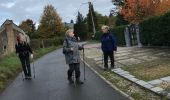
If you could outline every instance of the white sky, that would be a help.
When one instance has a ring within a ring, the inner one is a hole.
[[[38,24],[40,19],[40,17],[43,11],[44,6],[48,4],[52,4],[56,9],[62,19],[63,22],[70,22],[71,19],[75,20],[76,18],[77,13],[78,9],[85,17],[88,11],[88,5],[84,5],[80,7],[81,3],[84,3],[90,1],[88,0],[0,0],[0,26],[6,19],[10,19],[14,21],[14,23],[18,24],[22,22],[21,21],[25,20],[28,18],[32,19],[32,20]],[[93,2],[94,8],[95,10],[103,15],[109,15],[109,13],[110,9],[114,7],[112,4],[111,0],[94,0],[94,3]]]

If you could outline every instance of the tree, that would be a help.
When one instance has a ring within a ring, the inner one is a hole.
[[[22,23],[18,26],[31,38],[32,38],[35,32],[35,28],[36,30],[35,25],[35,24],[31,19],[27,19],[27,20],[20,22]]]
[[[148,5],[153,6],[153,9],[154,9],[154,15],[159,15],[162,14],[170,10],[170,0],[155,0]],[[154,5],[154,6],[153,5]]]
[[[120,5],[117,5],[119,9],[119,13],[122,15],[125,20],[131,23],[138,23],[151,16],[159,15],[166,12],[168,9],[169,11],[170,5],[170,0],[121,0],[121,1]],[[114,2],[115,2],[115,0],[111,0]]]
[[[93,27],[94,29],[92,21],[92,17],[93,15],[94,25],[95,23],[95,28],[98,29],[98,25],[97,18],[93,7],[93,3],[92,5],[90,1],[89,6],[89,11],[87,15],[88,31],[91,32],[93,32]],[[92,14],[92,15],[91,16],[91,14]]]
[[[147,17],[148,17],[148,16],[150,12],[148,10],[148,6],[146,5],[146,1],[148,0],[125,0],[125,1],[124,5],[120,7],[120,11],[119,12],[124,18],[126,20],[131,23],[138,23]]]
[[[104,17],[102,14],[101,14],[97,12],[95,12],[96,17],[97,19],[97,23],[99,28],[103,25],[109,25],[109,17],[105,15]]]
[[[88,34],[86,33],[88,33],[86,21],[85,20],[80,12],[78,12],[76,23],[74,26],[74,31],[76,36],[81,38],[82,40],[86,40],[88,38]]]
[[[41,17],[40,24],[38,28],[38,32],[41,38],[51,38],[55,36],[59,36],[63,35],[61,34],[64,30],[64,26],[61,19],[59,15],[55,9],[52,5],[48,5],[44,7],[44,9],[43,13]]]
[[[116,17],[115,25],[117,26],[126,25],[128,24],[128,21],[125,20],[123,16],[119,13],[118,13]]]

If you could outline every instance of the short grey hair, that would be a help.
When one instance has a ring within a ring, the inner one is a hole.
[[[109,30],[111,28],[109,26],[105,25],[104,25],[100,28]]]
[[[75,31],[72,29],[68,29],[65,34],[65,36],[69,36],[69,32],[70,33]]]

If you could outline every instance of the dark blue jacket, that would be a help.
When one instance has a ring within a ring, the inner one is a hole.
[[[117,46],[115,38],[111,32],[107,32],[109,33],[104,33],[101,37],[101,47],[103,52],[110,52],[117,51]]]

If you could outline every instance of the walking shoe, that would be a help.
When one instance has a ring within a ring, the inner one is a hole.
[[[110,71],[112,71],[116,68],[112,67],[111,66]]]
[[[108,71],[108,68],[104,68],[104,71]]]
[[[70,82],[68,83],[72,84],[75,82],[71,79],[73,78],[71,78],[67,80]]]
[[[84,82],[82,82],[82,81],[78,79],[77,81],[76,79],[76,83],[82,85],[80,84],[84,84]]]
[[[25,79],[30,80],[32,80],[32,78],[33,77],[29,76]]]

